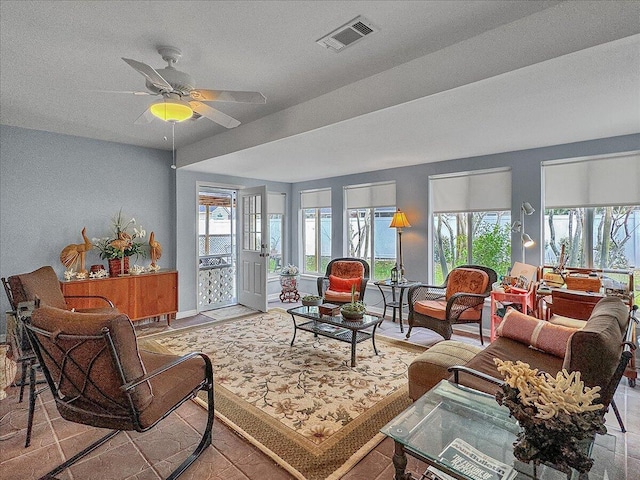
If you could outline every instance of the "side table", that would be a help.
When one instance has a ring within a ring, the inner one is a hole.
[[[535,294],[534,289],[530,291],[521,293],[509,293],[493,291],[491,293],[491,321],[490,340],[491,342],[495,340],[495,331],[497,326],[501,323],[502,319],[497,313],[497,303],[513,303],[521,305],[522,311],[523,313],[527,314],[529,309],[533,311],[537,307],[534,305],[535,299]]]
[[[419,283],[419,282],[410,281],[400,282],[392,282],[388,279],[380,281],[374,282],[380,291],[384,304],[383,319],[385,316],[387,307],[392,308],[392,321],[395,322],[396,318],[396,310],[398,310],[398,316],[400,327],[400,331],[403,332],[403,325],[402,321],[403,307],[408,304],[403,302],[404,291],[409,288]],[[383,291],[383,287],[391,289],[391,301],[388,301]],[[396,297],[396,289],[399,289],[399,295]]]
[[[299,301],[300,297],[299,293],[297,289],[297,285],[298,275],[290,275],[280,274],[280,283],[282,288],[281,292],[279,296],[281,302],[286,302],[293,303]]]

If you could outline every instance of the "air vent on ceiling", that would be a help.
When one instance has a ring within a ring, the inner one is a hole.
[[[366,19],[361,16],[359,16],[318,40],[316,43],[335,52],[338,52],[351,45],[366,36],[376,32],[378,29]]]

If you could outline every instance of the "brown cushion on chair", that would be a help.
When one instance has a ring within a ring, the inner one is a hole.
[[[59,280],[55,272],[51,266],[44,266],[30,273],[17,275],[22,285],[22,288],[26,297],[26,301],[33,301],[37,295],[42,305],[46,305],[61,309],[66,309],[68,308],[61,289]]]
[[[54,333],[77,335],[100,335],[104,327],[108,328],[120,360],[125,378],[128,382],[140,377],[146,373],[139,354],[133,325],[127,315],[118,313],[94,314],[73,312],[48,306],[44,306],[34,310],[31,322],[33,326]],[[127,397],[121,389],[122,380],[115,367],[110,351],[106,348],[103,340],[87,343],[73,350],[73,358],[82,368],[87,368],[91,360],[93,360],[89,377],[92,383],[87,385],[85,393],[91,400],[107,409],[117,408],[118,405],[125,408],[129,405]],[[142,411],[151,403],[153,396],[149,383],[145,382],[134,389],[132,396],[134,404],[138,411]],[[84,374],[75,368],[76,377],[73,385],[64,381],[59,387],[61,393],[66,396],[75,396],[84,383]],[[55,379],[59,369],[44,358]],[[40,341],[50,349],[52,342],[39,334]],[[55,340],[62,346],[68,348],[64,340],[59,338]],[[55,361],[60,365],[63,359],[59,356]],[[51,348],[55,353],[57,348]],[[64,360],[69,364],[69,359]],[[73,367],[70,372],[74,372]]]
[[[575,332],[569,341],[563,367],[570,371],[576,370],[582,372],[582,379],[586,385],[591,387],[599,385],[603,388],[608,384],[619,362],[621,356],[623,339],[627,324],[629,308],[618,298],[614,297],[604,297],[594,308],[591,315],[584,328]]]
[[[205,378],[205,361],[199,356],[188,360],[155,377],[150,380],[154,394],[152,403],[140,414],[140,422],[143,428],[148,428],[161,419],[166,412],[168,407],[176,404],[190,393],[198,389]],[[147,371],[150,372],[180,358],[179,356],[153,353],[141,350],[140,354]]]

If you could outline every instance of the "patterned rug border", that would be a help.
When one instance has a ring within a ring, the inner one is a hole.
[[[321,449],[308,439],[293,432],[287,427],[258,408],[246,402],[230,391],[216,384],[215,389],[216,415],[223,423],[236,432],[280,465],[298,480],[308,479],[292,464],[305,465],[310,461],[321,464],[324,470],[316,472],[327,480],[336,480],[340,478],[352,468],[385,438],[379,430],[386,422],[407,408],[411,403],[406,385],[376,404],[367,415],[355,419],[347,425]],[[247,317],[266,312],[254,312],[245,315],[152,334],[143,338],[143,342],[153,342],[153,345],[146,345],[146,349],[164,353],[173,353],[153,340],[170,335],[183,334],[192,331],[231,322],[239,321]],[[401,348],[414,353],[425,351],[427,347],[380,335],[375,335],[382,345],[386,344]],[[274,452],[268,445],[286,444],[291,460],[287,461]],[[336,461],[336,455],[338,450],[347,448],[348,460]],[[274,308],[265,313],[278,313],[282,315],[291,315],[281,308]],[[193,400],[206,409],[204,397]],[[361,445],[363,438],[370,439]],[[340,443],[351,440],[350,444]],[[239,425],[240,420],[244,426]]]

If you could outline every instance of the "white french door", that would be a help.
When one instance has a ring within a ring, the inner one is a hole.
[[[269,228],[267,211],[267,195],[266,186],[255,187],[243,189],[238,192],[238,207],[239,217],[237,235],[239,239],[238,248],[238,300],[240,304],[266,313],[268,304],[267,287],[267,282],[269,251]]]

